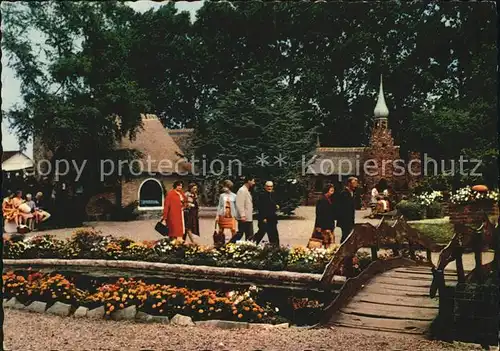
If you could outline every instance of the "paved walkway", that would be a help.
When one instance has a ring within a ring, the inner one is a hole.
[[[304,206],[298,208],[295,212],[296,218],[280,220],[278,224],[278,228],[281,244],[291,246],[305,246],[309,239],[314,228],[315,208],[311,206]],[[104,235],[110,235],[118,237],[126,237],[135,241],[152,240],[157,240],[162,238],[154,229],[157,220],[139,220],[141,221],[118,222],[108,221],[84,223],[88,227],[93,227]],[[214,230],[214,222],[215,218],[202,218],[200,220],[200,225],[201,237],[195,237],[196,242],[203,245],[213,245],[212,235]],[[69,238],[75,229],[59,229],[36,232],[29,235],[51,234],[60,239]],[[365,218],[371,212],[369,210],[356,211],[356,223],[370,222],[375,225],[381,220]],[[464,256],[464,265],[466,270],[471,270],[474,266],[474,257],[471,253]],[[491,261],[493,257],[493,253],[485,252],[483,255],[483,263]],[[336,227],[335,234],[335,242],[340,244],[341,236],[341,230]],[[437,264],[439,253],[432,253],[432,261]],[[455,263],[451,263],[447,269],[456,269]],[[227,232],[225,236],[229,239],[231,233]],[[257,232],[257,224],[255,220],[254,225]],[[263,241],[268,240],[266,235]]]

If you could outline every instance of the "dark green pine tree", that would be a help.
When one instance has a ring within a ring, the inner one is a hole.
[[[235,84],[234,88],[220,98],[215,107],[207,113],[197,131],[195,143],[197,158],[206,160],[206,178],[218,181],[226,178],[236,180],[234,192],[240,183],[239,178],[245,175],[254,175],[258,183],[256,187],[257,194],[262,192],[264,181],[271,180],[275,183],[276,196],[283,213],[290,214],[299,205],[303,193],[303,160],[307,160],[314,148],[315,136],[315,129],[308,129],[301,123],[311,111],[301,110],[296,99],[281,78],[273,77],[270,72],[258,73],[254,70],[248,70],[242,74]],[[199,173],[204,170],[198,167]]]

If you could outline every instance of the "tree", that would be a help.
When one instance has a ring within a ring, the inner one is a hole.
[[[260,192],[264,181],[271,180],[275,183],[275,189],[282,212],[290,214],[300,203],[301,192],[297,191],[302,177],[302,161],[309,159],[309,154],[314,148],[315,130],[304,128],[301,121],[312,112],[298,108],[297,100],[289,91],[281,78],[275,77],[270,73],[258,73],[254,69],[242,72],[241,78],[236,81],[235,88],[220,97],[216,106],[207,112],[202,125],[198,126],[195,143],[197,158],[206,160],[207,164],[212,164],[216,174],[203,175],[208,179],[220,180],[227,178],[239,181],[241,175],[253,175],[259,182],[256,192]],[[214,166],[218,164],[223,164],[222,173]],[[290,194],[293,189],[296,194]]]
[[[34,138],[40,139],[45,148],[53,152],[52,163],[64,159],[84,167],[80,179],[76,179],[76,172],[72,167],[64,180],[70,184],[80,183],[87,197],[96,192],[102,184],[100,177],[100,160],[117,157],[114,152],[116,143],[128,134],[133,138],[141,123],[140,114],[147,111],[148,101],[144,90],[139,87],[127,63],[129,44],[134,38],[134,32],[130,30],[130,21],[136,15],[132,9],[118,2],[62,2],[58,1],[21,3],[2,3],[5,27],[2,47],[10,57],[9,64],[20,78],[23,103],[5,112],[22,146]],[[34,31],[41,33],[44,44],[34,42],[27,36]]]

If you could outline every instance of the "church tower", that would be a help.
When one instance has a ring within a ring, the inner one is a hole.
[[[394,173],[394,161],[400,159],[399,150],[399,146],[395,146],[394,140],[388,127],[388,122],[389,110],[386,104],[384,95],[382,75],[381,74],[378,97],[374,111],[374,116],[373,127],[368,148],[366,152],[366,164],[368,168],[364,178],[366,187],[370,190],[382,179],[386,179],[389,185],[394,186],[397,177]]]

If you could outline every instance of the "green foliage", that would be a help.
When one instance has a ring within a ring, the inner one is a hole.
[[[439,202],[435,201],[430,204],[426,209],[426,218],[430,219],[437,218],[441,218],[445,215],[443,215],[444,211],[442,204]]]
[[[452,191],[452,181],[453,181],[452,177],[447,175],[439,174],[439,175],[423,177],[411,190],[413,195],[418,195],[429,192],[436,191]]]
[[[452,224],[448,223],[411,223],[410,225],[424,234],[424,235],[438,243],[445,244],[449,243],[454,234],[454,229]]]
[[[72,160],[81,166],[85,162],[84,172],[79,180],[88,194],[101,184],[98,171],[101,159],[117,157],[113,152],[117,142],[129,132],[132,138],[141,123],[140,113],[147,111],[148,102],[146,93],[138,84],[134,75],[127,62],[130,51],[129,42],[133,41],[135,33],[131,29],[129,23],[135,15],[131,8],[119,2],[36,2],[2,4],[5,24],[3,35],[2,47],[9,57],[9,65],[14,68],[16,75],[21,81],[22,105],[16,105],[5,113],[22,146],[35,138],[39,139],[53,154],[52,162],[62,159]],[[34,31],[40,34],[45,43],[41,52],[37,48],[38,44],[32,41],[28,34]],[[70,182],[75,179],[75,171],[66,176]],[[120,116],[120,124],[116,124],[116,116]]]
[[[419,220],[424,218],[425,214],[425,208],[421,205],[419,203],[406,200],[401,200],[396,206],[396,207],[406,219],[411,220]]]
[[[256,177],[259,183],[256,188],[258,193],[262,191],[264,181],[271,180],[275,183],[275,192],[282,211],[289,214],[299,205],[301,195],[300,180],[302,172],[302,158],[307,156],[314,146],[314,129],[307,129],[300,123],[310,112],[299,109],[296,100],[283,83],[268,72],[260,73],[249,69],[237,83],[237,87],[220,98],[216,107],[206,114],[207,128],[198,128],[195,143],[198,159],[206,159],[208,163],[219,160],[227,167],[217,179],[230,178],[235,179],[239,176],[248,174]],[[264,153],[264,163],[258,161]],[[284,162],[280,164],[277,160],[280,156]]]
[[[409,150],[421,151],[436,159],[457,160],[460,155],[481,159],[480,178],[490,185],[497,181],[496,90],[496,30],[493,4],[485,3],[456,7],[453,3],[383,2],[363,3],[319,2],[308,4],[300,2],[204,2],[192,24],[187,13],[179,13],[172,2],[141,14],[120,2],[33,1],[2,4],[4,29],[2,47],[21,82],[23,104],[5,112],[22,144],[27,143],[33,135],[40,136],[60,159],[68,155],[77,160],[89,159],[84,180],[93,185],[98,164],[95,155],[106,157],[115,141],[127,132],[134,134],[140,123],[139,112],[156,112],[167,127],[212,128],[214,111],[225,109],[233,115],[230,136],[238,125],[250,135],[240,142],[245,146],[259,138],[260,130],[251,124],[260,122],[258,115],[248,119],[249,109],[242,109],[241,105],[252,107],[242,98],[238,107],[222,106],[235,99],[235,91],[254,73],[270,72],[270,76],[287,82],[286,92],[296,111],[309,111],[292,120],[302,127],[289,129],[290,133],[307,131],[319,126],[322,146],[343,146],[367,145],[380,74],[384,77],[385,96],[390,112],[389,124],[403,155]],[[38,49],[28,36],[34,30],[39,31],[46,44]],[[452,182],[471,183],[478,179],[455,177]],[[121,129],[117,130],[113,117],[116,113],[122,117]],[[246,158],[254,151],[251,147],[241,157]],[[269,111],[260,115],[270,117],[275,112]],[[474,164],[468,163],[466,169],[470,171]],[[264,143],[278,142],[271,138]],[[207,144],[209,150],[218,148]]]

